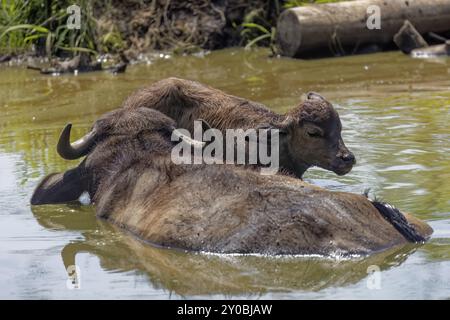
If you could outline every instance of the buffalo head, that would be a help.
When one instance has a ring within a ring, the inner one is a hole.
[[[338,114],[331,104],[324,98],[318,94],[310,92],[305,100],[296,108],[286,114],[275,127],[279,129],[280,135],[280,164],[300,177],[310,166],[317,166],[334,172],[339,175],[343,175],[349,172],[352,168],[356,161],[354,156],[345,145],[341,135],[342,125]]]
[[[83,137],[74,142],[70,143],[71,124],[66,125],[61,134],[57,146],[57,152],[63,159],[74,160],[86,156],[78,166],[63,173],[53,173],[44,178],[35,190],[31,200],[31,205],[61,203],[76,201],[84,192],[88,192],[91,198],[95,198],[96,192],[99,185],[113,168],[113,166],[123,165],[141,157],[150,157],[170,150],[175,142],[170,141],[172,134],[178,137],[185,142],[196,147],[201,147],[205,143],[193,140],[175,129],[175,121],[155,110],[144,108],[138,108],[131,110],[119,109],[106,114],[96,121],[90,131]]]

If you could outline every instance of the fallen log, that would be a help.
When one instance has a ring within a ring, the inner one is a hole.
[[[277,25],[277,41],[280,53],[285,56],[302,58],[350,54],[365,46],[376,45],[385,45],[392,44],[393,38],[402,26],[405,20],[409,20],[416,28],[420,34],[431,32],[444,32],[450,30],[450,0],[360,0],[335,3],[310,5],[288,9],[280,15]],[[367,22],[374,12],[367,9],[371,6],[377,6],[380,10],[380,29],[368,29]]]

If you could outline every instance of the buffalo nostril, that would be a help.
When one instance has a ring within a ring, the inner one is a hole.
[[[355,158],[353,154],[349,153],[350,154],[345,154],[341,157],[343,161],[347,162],[348,163],[355,163]]]

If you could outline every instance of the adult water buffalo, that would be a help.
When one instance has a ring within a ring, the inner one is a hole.
[[[317,166],[334,172],[339,175],[343,175],[349,172],[355,163],[355,158],[345,145],[341,136],[342,127],[338,114],[331,104],[321,96],[315,93],[309,93],[306,100],[301,102],[297,107],[282,115],[276,113],[261,104],[227,94],[221,91],[193,81],[174,78],[169,78],[139,90],[127,98],[123,105],[124,108],[131,109],[143,107],[155,109],[174,119],[180,128],[188,129],[192,134],[194,120],[203,119],[213,128],[220,129],[224,134],[226,129],[278,129],[280,133],[279,162],[281,167],[301,178],[305,171],[312,166]]]
[[[78,167],[65,172],[48,175],[37,187],[31,199],[33,205],[75,201],[83,192],[88,191],[96,207],[97,215],[129,231],[144,240],[158,245],[193,250],[230,253],[299,254],[367,254],[410,242],[424,242],[432,231],[428,225],[385,204],[370,201],[362,195],[330,191],[314,186],[292,177],[282,175],[264,176],[252,169],[233,165],[174,165],[170,156],[174,143],[170,138],[174,132],[175,122],[157,111],[147,108],[136,108],[132,110],[120,109],[107,114],[97,121],[87,135],[70,145],[70,124],[64,129],[58,144],[58,152],[65,157],[87,156]],[[187,143],[197,144],[190,140],[182,137]]]

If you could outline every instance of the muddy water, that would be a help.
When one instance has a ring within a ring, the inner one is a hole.
[[[287,59],[267,59],[265,50],[250,53],[232,49],[199,56],[152,60],[145,64],[131,66],[126,74],[115,76],[105,73],[95,73],[61,77],[43,76],[20,67],[0,68],[0,298],[169,298],[195,297],[308,298],[450,298],[450,60],[430,61],[414,60],[397,53],[389,53],[313,61],[299,61]],[[55,152],[56,139],[63,125],[69,122],[74,123],[74,135],[81,136],[99,115],[118,106],[125,97],[138,87],[169,76],[175,76],[198,80],[231,93],[264,103],[277,111],[284,111],[295,105],[302,93],[311,90],[320,92],[335,104],[343,121],[344,139],[357,156],[358,163],[351,173],[342,178],[318,169],[309,170],[305,177],[309,181],[331,189],[360,193],[370,187],[373,194],[430,222],[436,232],[426,245],[397,248],[374,256],[349,260],[299,257],[224,256],[188,253],[147,246],[106,223],[95,218],[93,208],[88,206],[62,205],[31,208],[28,202],[33,189],[45,174],[74,167],[78,162],[61,160]],[[68,289],[66,267],[77,264],[80,289]],[[381,272],[368,275],[368,269]]]

